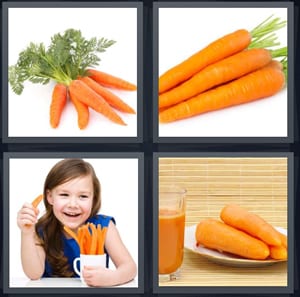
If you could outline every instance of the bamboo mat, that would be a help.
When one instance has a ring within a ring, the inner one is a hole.
[[[259,215],[273,225],[287,229],[287,158],[204,158],[159,158],[159,185],[176,185],[181,186],[187,190],[186,203],[186,226],[196,225],[200,220],[207,218],[219,218],[220,211],[224,205],[231,203],[238,204]],[[161,282],[159,286],[287,286],[287,262],[277,263],[270,266],[255,268],[230,267],[214,263],[191,251],[185,249],[184,261],[182,266],[180,279],[170,282]]]

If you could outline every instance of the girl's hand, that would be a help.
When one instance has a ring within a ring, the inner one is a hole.
[[[82,275],[87,285],[90,286],[98,287],[109,286],[113,285],[115,282],[114,278],[116,277],[115,271],[99,266],[85,266],[83,270]]]
[[[17,224],[21,231],[25,233],[29,233],[33,231],[34,231],[34,227],[38,219],[39,210],[38,209],[33,207],[32,204],[28,203],[25,203],[22,207],[18,213],[17,218]]]

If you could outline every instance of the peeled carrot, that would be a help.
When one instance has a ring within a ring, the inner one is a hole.
[[[77,79],[71,82],[69,86],[69,89],[71,96],[75,96],[75,98],[79,100],[96,111],[102,114],[112,121],[118,124],[122,125],[126,125],[122,119],[112,108],[104,99],[88,86],[82,81]]]
[[[89,115],[90,115],[88,106],[77,99],[76,94],[73,93],[72,95],[70,92],[70,98],[76,110],[77,114],[77,119],[78,127],[81,129],[85,129],[87,126],[89,122]]]
[[[135,111],[126,103],[118,97],[118,96],[111,92],[109,90],[102,86],[94,80],[89,77],[84,77],[78,78],[84,82],[92,89],[97,93],[103,97],[111,106],[123,112],[134,114],[135,114]]]
[[[67,87],[63,84],[57,83],[54,87],[52,94],[52,98],[50,106],[50,123],[53,128],[56,128],[59,124],[62,113],[67,101]]]
[[[270,252],[268,247],[265,243],[258,239],[253,237],[246,233],[242,231],[236,229],[224,223],[217,220],[211,219],[206,219],[199,223],[196,228],[195,239],[196,237],[197,246],[201,244],[206,247],[217,250],[230,253],[244,257],[249,259],[253,259],[262,260],[268,257]]]
[[[101,226],[102,225],[98,224],[96,230],[97,228],[97,254],[104,254],[104,249],[105,237],[107,228],[105,227],[101,228]]]
[[[170,90],[159,95],[159,108],[170,106],[187,99],[211,88],[230,81],[260,68],[268,64],[272,58],[270,51],[261,48],[259,49],[254,48],[249,50],[242,51],[229,57],[212,64],[206,67],[201,71],[197,73],[189,79],[178,86]]]
[[[69,227],[65,226],[63,227],[66,233],[74,239],[75,239],[75,240],[78,244],[79,246],[79,242],[78,237],[75,232],[72,231]]]
[[[275,94],[282,89],[285,83],[285,77],[283,72],[276,67],[268,66],[268,65],[259,69],[233,81],[202,93],[183,102],[177,104],[163,111],[159,115],[159,120],[161,123],[165,123],[191,117],[197,115],[212,111],[223,109],[228,107],[250,102],[256,100],[274,95]]]
[[[286,248],[288,247],[287,238],[287,236],[286,235],[281,233],[282,232],[278,232],[279,236],[280,236],[282,245]]]
[[[42,200],[43,198],[43,194],[41,194],[35,198],[31,203],[34,208],[36,208]]]
[[[97,70],[93,69],[88,69],[87,72],[89,77],[96,81],[97,82],[105,86],[111,87],[124,90],[133,91],[137,89],[137,86],[125,80],[102,71]]]
[[[287,248],[282,245],[280,246],[270,246],[270,257],[277,260],[283,260],[287,259]]]
[[[240,51],[246,48],[250,44],[251,40],[251,34],[247,30],[241,29],[221,37],[204,48],[191,56],[179,64],[173,67],[167,71],[159,77],[159,93],[162,93],[172,88],[182,82],[188,79],[195,74],[201,70],[205,67],[211,64],[223,59]]]
[[[276,246],[281,246],[281,239],[276,229],[262,218],[254,213],[250,212],[246,209],[237,205],[228,205],[224,207],[221,211],[220,217],[225,223],[231,226],[241,230],[257,238],[258,238],[264,242],[269,245]]]
[[[97,233],[96,226],[94,224],[90,224],[91,232],[91,243],[90,247],[89,254],[96,254],[97,252]]]

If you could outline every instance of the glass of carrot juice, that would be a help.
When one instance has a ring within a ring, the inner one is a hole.
[[[180,188],[173,186],[169,187],[160,187],[159,192],[159,219],[158,258],[159,281],[167,281],[177,279],[179,276],[179,269],[181,266],[183,261],[184,245],[185,213],[185,199],[186,189]]]

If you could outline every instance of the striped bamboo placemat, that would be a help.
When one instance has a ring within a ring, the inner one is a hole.
[[[159,158],[159,185],[179,185],[187,190],[186,226],[196,225],[200,220],[207,218],[219,218],[220,211],[224,205],[231,203],[238,204],[256,213],[275,226],[287,228],[287,158],[209,158],[202,157],[198,158]],[[214,263],[195,253],[185,249],[184,262],[181,268],[181,278],[175,281],[160,283],[160,286],[287,286],[287,266],[286,262],[264,267],[254,268],[229,267]]]

